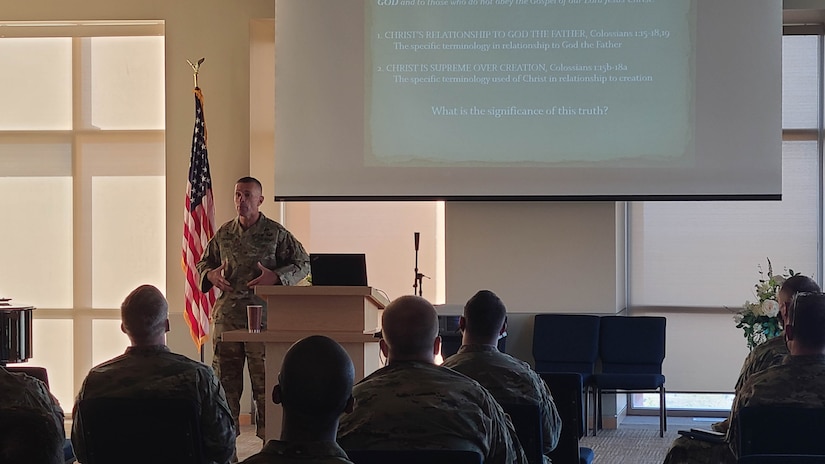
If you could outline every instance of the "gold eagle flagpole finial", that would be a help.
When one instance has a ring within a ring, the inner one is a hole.
[[[198,81],[198,77],[199,69],[201,65],[205,60],[205,58],[201,58],[201,59],[196,62],[198,63],[193,63],[189,60],[188,59],[186,60],[188,64],[189,64],[193,71],[194,84],[195,88],[199,88]]]

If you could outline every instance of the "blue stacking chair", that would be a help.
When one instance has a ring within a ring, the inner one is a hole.
[[[525,404],[501,403],[502,408],[510,417],[517,434],[518,438],[529,464],[543,464],[543,420],[540,407],[536,404]]]
[[[554,464],[591,464],[594,458],[593,449],[579,446],[579,440],[585,433],[584,416],[582,406],[582,377],[576,373],[540,373],[542,378],[548,386],[552,394],[562,422],[562,429],[558,445],[549,455]]]
[[[572,314],[537,314],[534,319],[533,340],[532,350],[535,361],[535,370],[540,373],[560,373],[567,372],[576,373],[580,375],[584,393],[583,411],[587,411],[599,350],[600,317],[592,315]],[[586,422],[582,422],[582,427],[586,426]]]
[[[594,436],[599,427],[601,418],[601,393],[637,393],[658,392],[660,397],[659,413],[661,438],[666,428],[665,377],[662,373],[662,364],[665,357],[666,319],[662,317],[605,316],[601,318],[599,350],[601,362],[601,372],[594,376],[596,404],[594,422]]]
[[[825,463],[825,408],[810,408],[802,406],[786,405],[768,406],[747,406],[740,409],[737,416],[739,463],[791,463],[814,462]]]
[[[200,428],[200,411],[194,400],[187,399],[133,398],[85,398],[78,403],[75,428],[84,438],[86,459],[82,464],[140,464],[149,463],[202,464],[206,462],[203,452],[203,440]]]

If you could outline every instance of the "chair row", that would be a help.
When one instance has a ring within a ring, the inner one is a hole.
[[[86,446],[87,464],[162,462],[174,462],[178,464],[198,464],[203,462],[199,412],[193,401],[181,399],[121,398],[94,398],[82,400],[79,405],[77,421],[81,423]],[[590,464],[594,458],[592,450],[578,447],[580,417],[575,416],[580,411],[581,383],[576,374],[548,374],[547,381],[558,391],[559,399],[557,405],[563,421],[562,439],[551,457],[556,464]],[[395,463],[470,464],[483,462],[477,452],[454,450],[348,450],[347,454],[355,464]],[[501,405],[511,417],[530,464],[543,463],[542,420],[539,405]],[[131,450],[125,457],[124,450]],[[575,377],[570,384],[570,376]]]
[[[535,316],[533,338],[533,354],[538,372],[570,372],[580,374],[588,398],[591,388],[595,400],[593,430],[594,436],[601,423],[601,393],[638,393],[659,392],[660,437],[666,429],[665,377],[662,373],[662,366],[665,356],[665,342],[666,318],[659,317],[601,316],[572,314],[540,314]],[[588,409],[586,400],[584,408]]]

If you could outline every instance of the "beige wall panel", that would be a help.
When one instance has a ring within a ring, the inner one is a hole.
[[[490,289],[498,294],[511,312],[536,312],[615,313],[625,308],[616,288],[624,285],[624,276],[619,274],[618,256],[623,255],[625,248],[618,249],[617,228],[624,229],[614,203],[563,203],[528,202],[520,203],[480,202],[447,202],[446,207],[446,303],[462,304],[479,289]]]

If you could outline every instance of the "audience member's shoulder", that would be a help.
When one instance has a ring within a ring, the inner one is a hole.
[[[18,388],[35,393],[48,394],[48,389],[44,383],[38,379],[22,372],[5,372],[8,374],[7,378],[10,383],[18,385]]]
[[[113,366],[117,366],[121,361],[127,357],[126,353],[118,356],[103,362],[91,368],[91,372],[104,371]]]
[[[441,366],[436,366],[441,374],[448,378],[449,376],[451,382],[454,382],[458,385],[463,385],[467,388],[479,390],[483,393],[487,393],[487,391],[479,382],[459,371],[443,365]]]
[[[454,382],[461,383],[469,383],[478,384],[475,380],[461,373],[446,366],[423,362],[403,362],[384,367],[372,373],[356,384],[355,388],[363,387],[367,385],[392,384],[402,381],[406,383],[410,379],[417,379],[416,385],[430,384],[435,382],[442,383]]]
[[[756,346],[751,353],[755,357],[769,355],[778,353],[783,354],[789,353],[783,336],[779,336],[768,340],[761,344]]]
[[[529,363],[521,359],[515,357],[507,353],[499,352],[500,356],[504,357],[514,364],[515,364],[528,371],[533,371],[533,370]]]
[[[184,355],[176,353],[170,351],[166,354],[169,358],[174,360],[182,366],[185,366],[195,371],[198,371],[207,374],[212,374],[214,373],[213,369],[209,366],[201,362],[192,359]]]
[[[773,383],[786,377],[791,373],[792,369],[786,364],[775,364],[764,369],[758,372],[753,373],[747,380],[743,386],[743,388],[752,387],[755,385],[762,385],[768,383]]]

